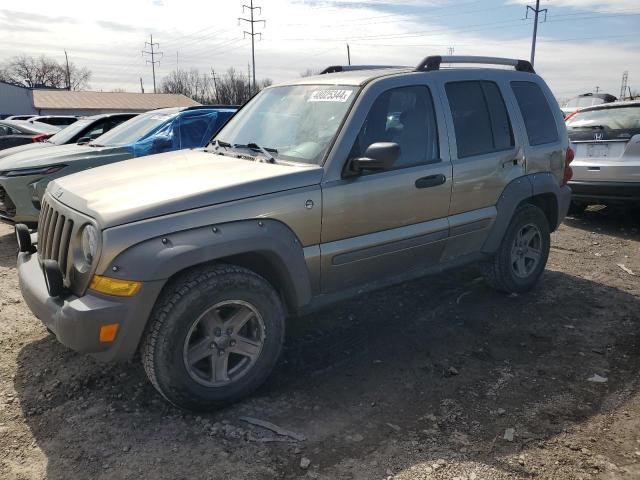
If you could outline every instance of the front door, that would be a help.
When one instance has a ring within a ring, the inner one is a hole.
[[[321,271],[323,292],[327,293],[379,280],[438,262],[446,242],[449,227],[447,218],[450,202],[452,170],[445,142],[446,134],[438,130],[438,112],[429,86],[425,84],[414,84],[385,90],[359,105],[368,111],[349,154],[343,161],[345,168],[350,158],[362,157],[368,146],[377,142],[394,142],[400,145],[400,156],[391,169],[384,171],[365,171],[357,177],[344,177],[323,183],[323,206],[321,244]]]

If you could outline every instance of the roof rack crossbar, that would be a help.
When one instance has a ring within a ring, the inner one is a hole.
[[[523,60],[495,57],[473,56],[427,56],[416,66],[415,71],[428,71],[439,70],[442,63],[483,64],[500,65],[513,66],[515,70],[524,72],[535,73],[533,67],[529,61]]]
[[[319,74],[324,74],[340,72],[362,70],[388,69],[393,68],[405,68],[407,67],[388,65],[334,65],[326,68]]]

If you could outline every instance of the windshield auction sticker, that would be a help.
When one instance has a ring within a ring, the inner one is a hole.
[[[343,103],[347,101],[350,96],[352,92],[351,90],[337,89],[329,89],[325,90],[319,90],[313,91],[307,101],[310,102],[339,102]]]

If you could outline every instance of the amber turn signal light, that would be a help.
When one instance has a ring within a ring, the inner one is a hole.
[[[136,294],[141,289],[142,282],[137,281],[116,279],[98,275],[94,275],[89,288],[97,292],[108,295],[124,297],[130,297]]]
[[[101,325],[100,330],[99,339],[101,343],[110,343],[114,341],[116,337],[119,328],[119,324],[111,324]]]

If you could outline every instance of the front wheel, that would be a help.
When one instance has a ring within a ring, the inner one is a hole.
[[[248,269],[219,264],[196,269],[174,282],[158,301],[142,346],[143,365],[152,384],[171,404],[191,410],[207,410],[236,400],[250,393],[264,382],[275,366],[282,347],[284,336],[284,312],[278,295],[272,286],[263,278]]]
[[[527,204],[520,207],[516,210],[496,254],[482,264],[483,274],[486,280],[493,288],[510,293],[523,293],[533,288],[538,281],[545,268],[550,248],[550,238],[549,225],[545,214],[536,206]]]

